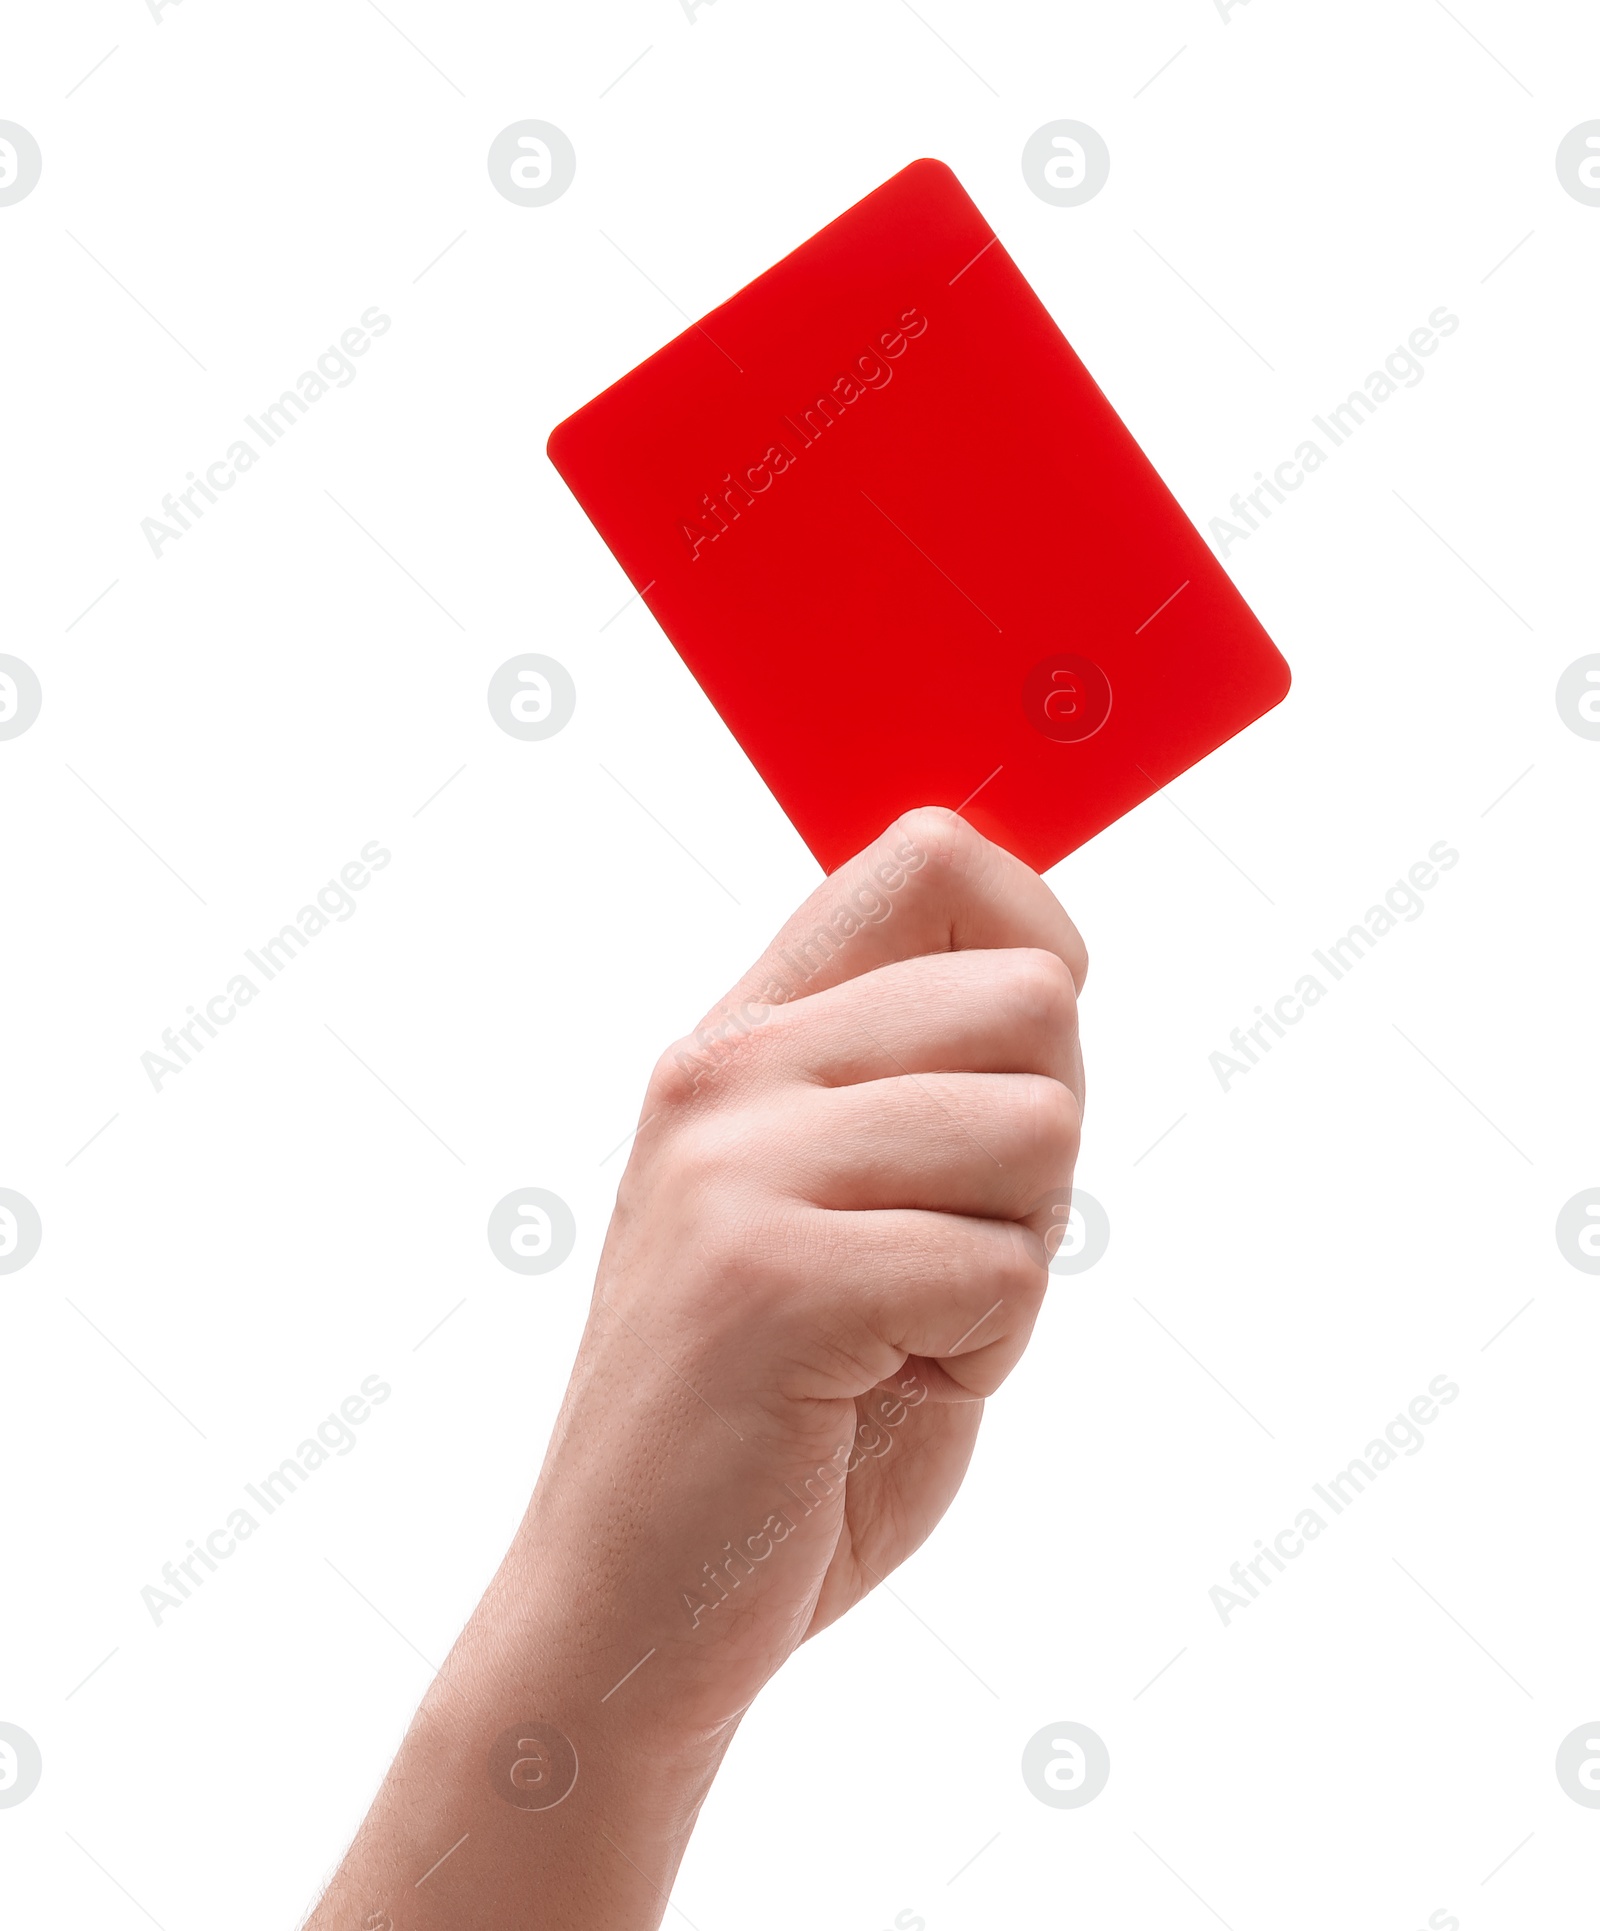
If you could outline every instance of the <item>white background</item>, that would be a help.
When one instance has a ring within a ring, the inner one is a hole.
[[[1600,1177],[1593,1116],[1597,745],[1562,726],[1555,678],[1595,644],[1594,330],[1600,217],[1558,184],[1556,142],[1600,110],[1600,22],[1589,9],[1486,0],[1106,7],[889,0],[580,6],[219,0],[14,8],[0,31],[0,112],[38,138],[43,180],[0,217],[5,353],[6,650],[38,671],[44,712],[0,751],[7,987],[0,1178],[41,1210],[39,1256],[0,1282],[5,1477],[0,1715],[39,1740],[44,1781],[0,1822],[6,1920],[30,1926],[286,1927],[310,1904],[519,1517],[555,1411],[645,1075],[816,881],[812,863],[543,457],[550,426],[713,305],[916,155],[949,161],[1201,528],[1443,303],[1461,329],[1227,564],[1296,673],[1286,705],[1052,873],[1094,956],[1083,1013],[1092,1092],[1079,1179],[1111,1215],[1109,1254],[1055,1291],[944,1527],[891,1585],[793,1661],[744,1725],[675,1888],[698,1931],[1030,1925],[1297,1927],[1544,1926],[1587,1921],[1600,1820],[1558,1787],[1555,1746],[1600,1711],[1595,1639],[1593,1367],[1600,1286],[1557,1252],[1556,1212]],[[374,837],[394,862],[194,1065],[153,1092],[139,1059]],[[139,1594],[371,1373],[394,1392],[330,1465],[158,1629]],[[1439,1373],[1462,1391],[1404,1459],[1227,1628],[1207,1594]],[[394,326],[204,520],[155,559],[139,524],[373,304]],[[1441,838],[1461,862],[1269,1058],[1224,1093],[1207,1061]],[[558,657],[578,683],[576,720],[542,745],[504,735],[484,702],[495,666],[528,649]],[[522,1279],[488,1251],[490,1206],[525,1184],[571,1201],[580,1241],[558,1274]],[[1018,165],[1027,135],[1064,116],[1098,127],[1113,155],[1105,192],[1065,210],[1032,195]],[[1026,1739],[1069,1718],[1107,1740],[1111,1783],[1083,1810],[1045,1809],[1018,1772]],[[486,175],[490,139],[531,116],[571,135],[577,182],[548,208],[513,207]]]

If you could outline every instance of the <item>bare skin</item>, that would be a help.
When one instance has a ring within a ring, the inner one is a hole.
[[[591,1313],[535,1493],[510,1551],[419,1710],[368,1816],[307,1931],[457,1931],[469,1925],[633,1931],[656,1927],[696,1816],[743,1712],[798,1644],[844,1614],[925,1540],[961,1484],[984,1408],[1025,1348],[1048,1281],[1046,1234],[1062,1222],[1078,1143],[1083,1091],[1075,1002],[1088,964],[1079,934],[1041,879],[945,810],[911,812],[817,890],[735,988],[655,1069],[599,1266]]]

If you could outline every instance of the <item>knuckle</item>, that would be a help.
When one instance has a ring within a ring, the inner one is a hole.
[[[1070,1168],[1077,1156],[1081,1127],[1080,1111],[1075,1095],[1060,1081],[1040,1076],[1030,1080],[1030,1106],[1029,1139],[1036,1153],[1052,1166]]]
[[[771,1242],[765,1237],[757,1215],[725,1199],[720,1212],[705,1216],[699,1229],[700,1248],[697,1269],[701,1291],[712,1306],[722,1307],[762,1286],[769,1263]]]
[[[753,1152],[747,1120],[738,1115],[704,1109],[670,1123],[660,1147],[659,1171],[668,1193],[677,1204],[679,1223],[692,1226],[708,1252],[720,1251],[723,1245],[742,1242],[746,1233],[746,1209]]]
[[[759,1070],[771,1062],[762,1038],[773,1010],[747,1002],[741,1007],[718,1008],[693,1032],[676,1041],[658,1059],[647,1089],[646,1113],[682,1113],[726,1090],[722,1077],[733,1062]]]
[[[658,1057],[647,1084],[643,1114],[650,1118],[679,1114],[689,1110],[697,1095],[709,1063],[691,1035],[674,1043]]]
[[[1023,1024],[1053,1033],[1070,1030],[1077,1022],[1077,989],[1069,966],[1056,953],[1040,948],[1021,948],[1007,954],[1004,969],[1012,999],[1016,1002]]]
[[[1004,1257],[997,1269],[996,1285],[1008,1300],[1027,1308],[1036,1308],[1044,1294],[1048,1279],[1048,1260],[1041,1241],[1024,1225],[1014,1222],[1007,1225],[1008,1240]]]
[[[653,1231],[651,1261],[673,1279],[672,1298],[698,1331],[715,1315],[731,1314],[770,1288],[790,1247],[779,1225],[784,1204],[755,1180],[751,1123],[746,1115],[699,1109],[691,1115],[657,1123],[635,1143],[635,1155],[624,1178],[628,1206],[635,1224]]]

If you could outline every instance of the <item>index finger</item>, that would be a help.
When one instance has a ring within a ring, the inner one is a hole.
[[[939,951],[1028,947],[1051,951],[1061,958],[1080,992],[1087,972],[1087,952],[1075,925],[1039,875],[947,809],[927,806],[903,815],[867,848],[832,874],[785,924],[766,951],[733,988],[719,1011],[751,1003],[784,1004],[850,980],[888,963]]]

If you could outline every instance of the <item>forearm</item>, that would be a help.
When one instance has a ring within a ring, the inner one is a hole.
[[[479,1923],[553,1931],[654,1931],[698,1811],[732,1733],[691,1735],[672,1720],[669,1657],[653,1656],[641,1674],[663,1668],[647,1695],[630,1699],[620,1679],[650,1645],[630,1653],[631,1633],[611,1607],[558,1586],[557,1602],[537,1561],[530,1518],[421,1706],[361,1832],[306,1931],[454,1931]]]

